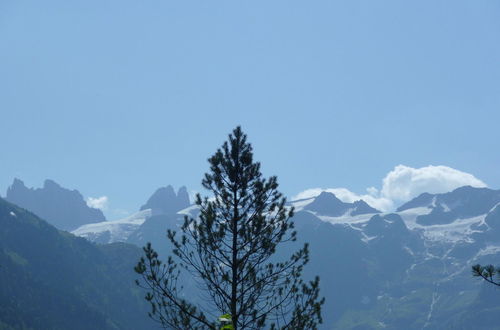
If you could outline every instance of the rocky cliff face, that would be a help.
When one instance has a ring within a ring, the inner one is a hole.
[[[175,214],[176,212],[188,207],[190,206],[189,198],[186,187],[181,187],[176,194],[172,186],[168,185],[170,186],[158,188],[155,192],[148,200],[140,209],[141,210],[151,209],[153,215],[168,214]]]
[[[34,213],[59,229],[70,231],[75,229],[85,224],[101,222],[106,220],[101,210],[92,208],[87,205],[82,195],[76,190],[70,190],[62,187],[52,180],[46,180],[42,188],[27,188],[23,182],[15,178],[13,184],[7,189],[6,200],[30,211]]]
[[[128,217],[117,220],[84,225],[71,232],[78,236],[84,237],[91,241],[99,243],[130,242],[142,246],[147,243],[142,239],[146,238],[151,240],[151,235],[165,238],[165,227],[173,223],[173,219],[179,220],[182,224],[183,214],[176,213],[190,206],[189,196],[185,187],[181,187],[176,194],[171,185],[159,188],[155,192],[140,209],[140,211]]]

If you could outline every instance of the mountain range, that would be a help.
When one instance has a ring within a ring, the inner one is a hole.
[[[424,194],[401,206],[397,212],[340,217],[309,211],[306,205],[299,209],[294,218],[300,242],[310,242],[311,261],[306,271],[309,275],[318,274],[322,280],[321,288],[327,299],[325,307],[325,323],[336,329],[495,329],[500,320],[500,308],[497,291],[472,278],[471,265],[478,263],[500,264],[500,198],[499,191],[483,188],[462,187],[446,194]]]
[[[101,210],[89,207],[86,203],[82,195],[76,190],[70,190],[62,187],[52,180],[45,180],[44,184],[42,188],[27,188],[22,181],[15,178],[13,183],[7,190],[5,199],[12,203],[27,209],[44,219],[48,219],[49,222],[58,228],[64,230],[73,230],[84,224],[102,222],[106,220]]]
[[[476,263],[500,264],[500,190],[465,186],[443,194],[422,194],[400,206],[395,212],[385,213],[375,209],[362,200],[351,203],[343,202],[332,193],[324,192],[313,198],[292,201],[287,204],[295,208],[294,220],[299,240],[278,250],[278,256],[287,256],[305,242],[309,242],[311,259],[305,270],[307,278],[318,274],[321,279],[321,292],[327,299],[323,309],[324,329],[494,329],[500,322],[499,292],[471,277],[470,266]],[[92,220],[72,230],[72,233],[100,245],[90,245],[102,250],[121,241],[123,246],[140,247],[149,242],[164,256],[172,251],[165,234],[167,229],[178,230],[185,216],[196,216],[198,208],[191,205],[185,187],[176,192],[169,186],[157,190],[135,214],[121,220],[96,222]],[[189,294],[195,293],[188,285],[186,289]]]

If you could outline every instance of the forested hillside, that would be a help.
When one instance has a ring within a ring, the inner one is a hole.
[[[137,289],[134,282],[133,266],[139,257],[141,250],[137,247],[121,243],[106,245],[96,245],[66,232],[60,231],[35,215],[0,198],[0,328],[13,329],[144,329],[153,328],[154,324],[147,316],[147,306],[144,301],[142,292]]]

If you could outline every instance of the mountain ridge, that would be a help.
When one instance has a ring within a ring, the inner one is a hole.
[[[117,242],[140,242],[141,232],[144,228],[161,226],[164,219],[170,219],[175,216],[178,212],[184,210],[190,206],[189,196],[186,187],[181,187],[176,194],[172,186],[168,186],[159,188],[150,196],[145,204],[141,207],[139,211],[125,218],[107,222],[83,225],[73,230],[72,233],[78,236],[84,237],[91,241],[103,244]]]
[[[347,216],[353,216],[365,214],[371,214],[380,213],[382,212],[372,207],[365,201],[361,199],[351,203],[342,201],[333,193],[324,191],[315,197],[288,202],[299,210],[303,210],[302,209],[311,211],[321,215],[336,217]]]
[[[45,219],[50,223],[60,229],[69,231],[86,224],[102,222],[107,220],[101,210],[89,207],[78,190],[70,190],[62,187],[54,181],[48,179],[44,181],[43,187],[39,188],[27,188],[22,180],[15,178],[12,184],[7,190],[5,200],[29,210]]]
[[[0,283],[5,284],[0,286],[0,327],[10,329],[34,329],[38,328],[55,329],[153,329],[153,325],[147,317],[148,307],[134,283],[136,276],[132,268],[141,254],[141,250],[135,246],[121,243],[99,246],[54,227],[31,212],[17,206],[0,198]]]
[[[481,283],[470,278],[470,266],[475,263],[489,263],[500,264],[500,191],[484,188],[467,187],[442,194],[422,194],[402,205],[400,211],[383,213],[370,207],[368,213],[353,214],[354,205],[369,205],[364,202],[344,203],[332,194],[325,194],[321,197],[289,202],[289,206],[297,206],[293,219],[298,235],[298,241],[278,252],[277,256],[287,257],[295,244],[310,243],[311,262],[305,269],[305,276],[319,275],[322,280],[321,289],[326,298],[325,313],[325,329],[344,329],[348,328],[371,329],[385,328],[394,329],[438,329],[460,325],[466,328],[491,329],[490,323],[471,316],[471,312],[500,322],[500,307],[496,307],[496,302],[481,289]],[[170,255],[172,247],[165,236],[166,229],[178,230],[185,215],[196,216],[197,208],[192,206],[174,213],[147,216],[125,240],[138,246],[151,242],[161,256]]]

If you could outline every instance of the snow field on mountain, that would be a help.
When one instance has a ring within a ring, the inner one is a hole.
[[[100,236],[109,233],[110,236],[109,243],[123,241],[125,241],[131,233],[137,229],[147,218],[151,217],[151,209],[147,209],[136,213],[126,218],[113,221],[108,221],[84,225],[71,232],[75,235],[87,238],[91,241]]]

